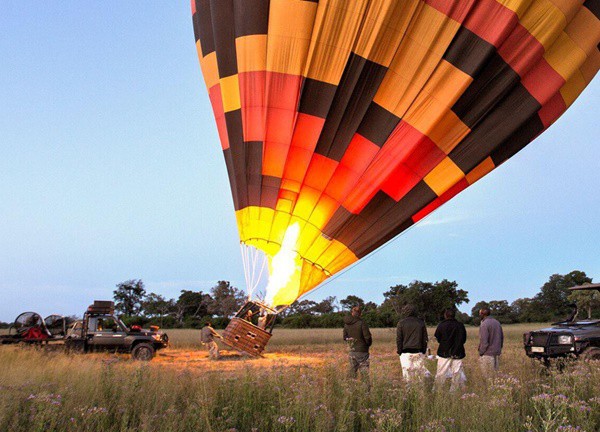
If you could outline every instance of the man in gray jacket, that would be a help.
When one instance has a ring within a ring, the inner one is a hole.
[[[351,314],[344,318],[343,338],[350,345],[349,360],[349,377],[356,378],[359,369],[363,375],[367,375],[369,368],[369,348],[372,343],[372,337],[369,329],[367,325],[361,318],[361,311],[360,307],[356,306],[351,309]]]
[[[479,336],[480,340],[479,344],[480,366],[483,374],[487,377],[499,369],[499,358],[503,345],[504,336],[501,324],[495,319],[490,316],[491,312],[489,308],[482,308],[479,312],[481,323],[479,331]]]

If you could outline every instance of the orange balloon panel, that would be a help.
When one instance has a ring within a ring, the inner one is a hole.
[[[295,274],[273,299],[275,305],[287,305],[326,279],[384,244],[510,158],[551,125],[575,100],[600,69],[600,0],[368,0],[192,0],[193,21],[200,63],[212,104],[229,175],[241,241],[264,251],[272,259],[278,252],[291,226],[298,226],[297,238],[293,240]]]

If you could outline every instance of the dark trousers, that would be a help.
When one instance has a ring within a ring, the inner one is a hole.
[[[349,354],[349,370],[348,375],[352,378],[356,378],[359,371],[364,375],[368,375],[369,369],[369,352],[357,352],[351,351]]]

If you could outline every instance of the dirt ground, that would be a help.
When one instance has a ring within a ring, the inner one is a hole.
[[[326,353],[313,353],[305,354],[282,352],[270,352],[266,353],[261,357],[254,357],[243,355],[236,351],[232,350],[220,350],[221,358],[217,360],[208,359],[208,351],[200,349],[196,350],[170,349],[158,352],[152,364],[167,366],[176,369],[195,369],[205,371],[232,371],[247,368],[258,368],[256,369],[296,366],[310,366],[312,367],[322,365],[326,362],[327,357]]]

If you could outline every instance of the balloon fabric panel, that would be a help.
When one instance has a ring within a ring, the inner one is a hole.
[[[298,287],[279,293],[274,302],[287,305],[326,279],[383,245],[517,153],[561,116],[594,77],[600,67],[600,0],[512,0],[319,0],[192,0],[192,13],[198,56],[213,109],[227,167],[241,241],[264,251],[271,258],[277,253],[290,226],[297,224],[301,230],[295,247],[301,259]]]

